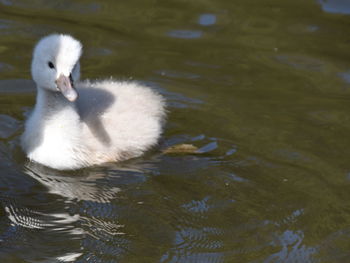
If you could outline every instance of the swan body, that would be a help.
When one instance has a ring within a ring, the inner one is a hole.
[[[36,162],[55,169],[64,170],[70,170],[110,162],[120,161],[139,156],[157,143],[160,136],[165,115],[165,102],[162,96],[150,89],[135,82],[120,82],[112,80],[96,81],[98,82],[79,81],[80,73],[79,60],[82,48],[81,43],[70,36],[54,34],[41,39],[35,48],[31,68],[32,76],[37,86],[37,95],[35,107],[25,124],[25,130],[21,138],[21,144],[29,159]]]

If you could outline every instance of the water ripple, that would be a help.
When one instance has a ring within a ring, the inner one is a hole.
[[[203,14],[199,16],[198,22],[199,24],[205,26],[210,26],[215,24],[217,19],[216,16],[217,15],[211,14]]]
[[[167,31],[167,35],[174,38],[189,39],[197,39],[202,37],[203,33],[202,31],[196,30],[172,30],[168,32]]]

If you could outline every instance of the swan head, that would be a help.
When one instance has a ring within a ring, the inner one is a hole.
[[[80,76],[80,66],[79,61],[82,51],[82,46],[80,42],[69,35],[54,34],[45,37],[40,40],[34,49],[31,70],[32,76],[38,87],[39,88],[45,89],[56,92],[60,92],[70,101],[74,101],[78,95],[74,87],[74,82],[79,80]]]

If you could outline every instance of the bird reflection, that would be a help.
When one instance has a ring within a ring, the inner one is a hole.
[[[85,262],[85,251],[105,249],[105,242],[118,244],[118,253],[123,253],[123,251],[127,251],[129,242],[124,229],[124,223],[120,223],[117,211],[113,211],[118,208],[113,204],[121,190],[119,187],[115,187],[111,181],[116,179],[122,185],[126,183],[135,183],[135,177],[138,181],[142,178],[140,171],[136,172],[137,176],[118,176],[123,174],[136,171],[136,165],[132,168],[116,168],[111,163],[111,168],[107,166],[80,170],[72,172],[65,172],[54,170],[32,162],[27,162],[24,166],[24,172],[42,185],[47,188],[49,194],[53,194],[61,196],[66,204],[64,208],[54,212],[50,211],[45,213],[31,210],[30,214],[24,206],[23,210],[18,204],[13,204],[6,212],[13,223],[22,228],[38,229],[53,236],[54,240],[69,240],[74,244],[63,251],[46,251],[42,261],[38,260],[37,255],[32,257],[37,262],[45,263],[48,262],[74,262],[79,259]],[[84,209],[79,209],[79,207],[84,207]]]
[[[28,162],[25,166],[25,173],[27,174],[48,188],[49,193],[56,194],[66,198],[69,200],[88,201],[92,201],[102,203],[106,203],[115,198],[118,192],[120,192],[120,188],[106,185],[97,185],[97,180],[102,180],[106,177],[106,173],[95,171],[82,170],[78,172],[65,172],[54,170],[33,162]]]

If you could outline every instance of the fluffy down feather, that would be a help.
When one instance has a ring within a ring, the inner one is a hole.
[[[37,98],[35,107],[25,125],[25,130],[21,140],[22,147],[30,159],[46,166],[61,170],[70,170],[110,162],[120,161],[139,156],[156,144],[161,134],[165,115],[165,102],[162,96],[147,87],[135,82],[123,82],[112,80],[108,80],[92,82],[87,81],[79,82],[80,71],[79,60],[82,50],[80,42],[68,35],[51,35],[40,40],[34,50],[32,65],[32,76],[37,85]],[[79,94],[78,99],[72,102],[65,98],[58,87],[57,80],[61,75],[70,80],[73,88]],[[54,68],[49,67],[49,61],[53,64]]]

